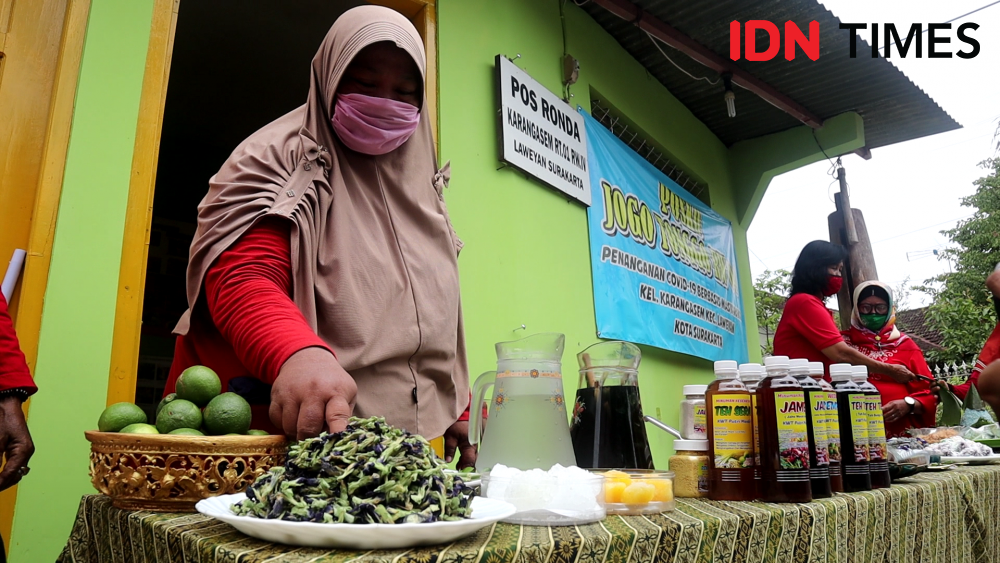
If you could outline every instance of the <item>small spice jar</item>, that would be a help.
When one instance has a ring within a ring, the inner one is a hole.
[[[709,490],[709,471],[708,440],[683,440],[679,439],[674,441],[675,454],[669,458],[669,468],[674,474],[674,493],[677,498],[690,498],[707,497]]]
[[[681,403],[681,433],[684,440],[703,440],[707,439],[706,405],[705,396],[707,385],[684,385],[683,390],[685,398]]]

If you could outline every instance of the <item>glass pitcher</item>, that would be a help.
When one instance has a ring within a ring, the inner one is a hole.
[[[646,418],[642,410],[638,386],[638,368],[641,358],[641,351],[635,344],[619,341],[608,341],[592,345],[577,356],[580,369],[580,387],[577,392],[574,406],[571,433],[578,466],[586,468],[622,468],[653,469],[653,461],[645,429]]]
[[[474,385],[469,439],[472,444],[480,443],[476,467],[483,472],[489,470],[498,463],[523,470],[538,468],[546,470],[556,463],[566,466],[574,465],[575,457],[569,433],[561,372],[561,359],[564,348],[564,334],[542,333],[516,341],[496,343],[497,372],[486,372],[479,376]],[[493,387],[488,420],[483,433],[483,415],[481,407],[489,387]]]

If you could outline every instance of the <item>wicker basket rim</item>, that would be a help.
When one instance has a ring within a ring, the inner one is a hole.
[[[255,448],[284,447],[288,445],[287,437],[283,436],[272,435],[266,436],[201,436],[179,435],[145,434],[126,434],[88,430],[85,434],[86,439],[95,446],[132,447],[140,446],[151,447],[163,446],[172,449],[188,445],[196,449],[219,447],[229,449],[241,447]]]

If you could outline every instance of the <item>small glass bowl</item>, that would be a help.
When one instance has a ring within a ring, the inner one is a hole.
[[[535,470],[510,476],[493,475],[489,472],[483,473],[481,479],[481,492],[484,497],[506,501],[514,505],[518,511],[513,515],[501,521],[513,524],[555,526],[585,524],[603,520],[606,516],[604,505],[604,478],[599,475],[570,476]]]
[[[594,469],[594,472],[605,476],[604,497],[607,514],[628,515],[653,514],[674,510],[676,505],[673,489],[674,472],[661,470],[624,469],[618,470]]]

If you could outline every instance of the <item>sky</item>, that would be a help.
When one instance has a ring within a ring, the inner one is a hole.
[[[975,22],[981,27],[969,34],[980,41],[981,53],[973,59],[926,59],[926,33],[924,58],[890,58],[897,67],[961,125],[961,129],[876,149],[868,162],[854,154],[842,156],[852,207],[863,211],[880,279],[895,288],[909,286],[949,270],[950,264],[933,256],[930,251],[947,247],[950,241],[939,231],[954,227],[959,219],[970,217],[973,209],[961,206],[960,199],[975,192],[974,181],[986,173],[977,163],[993,155],[997,140],[993,139],[1000,117],[1000,2],[953,23],[951,51],[967,50],[966,44],[958,43],[953,31],[963,22]],[[802,247],[813,239],[829,240],[827,215],[835,210],[832,197],[837,188],[835,179],[829,175],[831,164],[824,160],[773,179],[748,230],[751,270],[755,279],[766,270],[791,269]],[[908,29],[911,23],[942,23],[989,4],[996,0],[953,0],[946,2],[923,0],[825,0],[821,2],[844,22],[894,23],[898,29]],[[912,291],[904,305],[912,308],[929,304],[928,296]],[[868,42],[869,33],[859,33]]]

